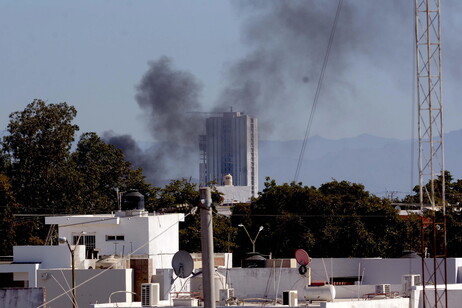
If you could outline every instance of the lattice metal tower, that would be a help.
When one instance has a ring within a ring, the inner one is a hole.
[[[416,62],[417,78],[418,120],[419,144],[419,170],[420,192],[420,203],[423,214],[421,224],[422,276],[424,308],[429,307],[447,307],[447,278],[446,255],[446,229],[445,190],[443,124],[442,83],[441,60],[440,0],[415,0]]]

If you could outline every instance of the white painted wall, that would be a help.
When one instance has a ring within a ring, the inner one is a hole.
[[[282,292],[286,290],[297,290],[299,295],[303,293],[304,288],[308,281],[306,277],[300,275],[297,268],[232,268],[228,269],[220,269],[218,270],[224,277],[230,288],[234,288],[236,297],[240,299],[251,298],[270,298],[268,299],[282,298]]]
[[[90,215],[47,217],[45,220],[46,224],[57,224],[59,227],[59,236],[65,236],[71,243],[73,235],[78,235],[83,231],[88,235],[95,235],[96,248],[99,249],[99,255],[123,254],[148,255],[154,259],[154,268],[171,268],[171,261],[173,256],[179,249],[179,222],[184,220],[184,214],[176,214],[155,215],[125,216],[117,217],[111,214],[103,215]],[[112,241],[108,241],[106,235],[123,235],[125,240]]]
[[[95,269],[93,270],[76,270],[76,288],[77,303],[79,307],[87,307],[97,302],[108,302],[109,297],[112,292],[123,290],[126,291],[133,291],[133,269],[121,269],[99,270]],[[61,269],[47,269],[38,271],[38,286],[46,288],[47,308],[53,308],[72,307],[72,303],[71,298],[72,274],[70,269],[65,270]],[[111,297],[112,302],[130,302],[133,296],[127,292],[122,294],[116,294]],[[70,292],[65,294],[66,290]]]
[[[310,264],[312,272],[312,281],[328,281],[327,276],[342,277],[356,277],[363,274],[363,279],[362,284],[370,285],[379,284],[401,284],[401,276],[408,274],[421,274],[422,264],[420,258],[403,258],[389,259],[373,258],[369,259],[353,258],[327,258],[323,259],[315,258]],[[462,259],[452,258],[447,258],[448,278],[448,284],[462,282],[462,273],[459,275],[459,269],[462,265]],[[429,269],[432,271],[433,259],[428,259],[429,265]]]
[[[335,286],[336,295],[336,299],[356,299],[365,297],[366,294],[376,293],[375,290],[376,284],[372,285],[347,285]],[[389,286],[391,292],[397,292],[402,293],[402,284],[393,284]]]
[[[149,237],[145,240],[149,241],[149,256],[154,258],[154,268],[171,268],[171,263],[173,256],[179,249],[179,222],[184,220],[184,214],[167,214],[163,215],[159,215],[149,216]]]
[[[0,273],[13,273],[17,277],[21,279],[19,280],[27,281],[27,287],[37,287],[37,271],[40,267],[40,263],[34,263],[16,264],[0,264]]]
[[[13,262],[31,262],[40,263],[40,268],[66,268],[71,267],[71,257],[69,249],[65,243],[61,245],[47,246],[13,246]],[[84,249],[76,249],[75,253],[76,259],[81,259],[84,255]]]
[[[453,285],[447,285],[448,307],[461,307],[462,299],[462,284],[452,284]],[[423,293],[422,295],[423,290],[421,286],[417,286],[411,294],[410,303],[410,308],[423,308]],[[429,287],[426,287],[426,295],[430,303],[434,303],[434,290]],[[442,296],[444,294],[439,290],[444,290],[444,285],[438,285],[437,288],[438,296]]]
[[[454,275],[457,277],[455,278],[457,283],[462,283],[462,258],[456,258],[455,261],[455,266],[457,269],[455,273],[448,273],[448,275]]]
[[[405,308],[409,307],[409,298],[396,298],[394,299],[368,300],[361,300],[333,302],[322,302],[320,305],[321,308],[352,308],[350,307],[359,308]]]

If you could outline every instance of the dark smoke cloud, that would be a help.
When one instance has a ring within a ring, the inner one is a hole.
[[[221,112],[230,108],[259,118],[261,138],[300,138],[303,134],[319,76],[338,1],[314,0],[303,0],[279,1],[265,0],[232,2],[243,19],[242,39],[248,50],[247,54],[230,66],[226,76],[227,84],[212,110]],[[321,93],[317,116],[325,120],[324,128],[337,125],[344,126],[349,114],[374,104],[385,106],[401,98],[402,93],[414,85],[410,76],[413,69],[413,1],[392,0],[388,1],[344,0]],[[206,109],[201,106],[199,99],[201,85],[192,74],[174,68],[171,59],[164,57],[149,64],[149,68],[137,87],[136,99],[143,112],[156,147],[149,150],[140,150],[127,138],[116,141],[135,160],[134,164],[148,171],[148,177],[160,180],[174,177],[196,175],[198,162],[197,137],[203,131],[204,118],[187,112]],[[377,84],[377,88],[370,91],[360,83],[361,74],[371,74],[361,80],[370,79],[378,75],[387,75],[393,86]],[[365,111],[372,124],[377,125],[373,112]],[[407,123],[410,117],[406,117],[396,121]],[[289,136],[294,129],[300,132],[294,137]],[[320,124],[320,120],[315,118],[314,127]],[[356,124],[349,122],[350,128]],[[359,117],[350,117],[355,120]]]
[[[245,1],[237,2],[238,12],[244,16],[243,41],[249,48],[248,54],[230,67],[228,77],[229,83],[218,101],[217,111],[230,106],[259,118],[262,137],[269,137],[276,122],[279,130],[286,131],[285,125],[295,121],[293,117],[309,110],[316,87],[332,26],[338,1],[266,1]],[[343,1],[343,4],[328,64],[322,93],[323,101],[329,102],[327,108],[332,108],[331,113],[343,113],[345,98],[355,96],[357,86],[348,73],[360,62],[366,62],[376,68],[391,66],[382,58],[385,54],[388,62],[396,52],[402,38],[397,33],[405,26],[412,25],[411,4],[399,0],[389,1]],[[410,26],[408,30],[412,34]]]
[[[127,135],[119,136],[105,134],[108,141],[123,150],[128,160],[138,167],[143,167],[145,177],[154,185],[162,185],[170,178],[187,177],[197,174],[199,157],[198,150],[198,135],[202,133],[204,124],[197,115],[190,112],[201,110],[201,105],[199,101],[201,86],[197,79],[189,72],[174,69],[172,62],[169,58],[163,57],[158,60],[149,63],[149,69],[142,78],[137,88],[136,100],[141,108],[145,113],[144,118],[151,134],[154,145],[148,149],[143,150],[137,145],[132,137]]]
[[[103,132],[103,140],[107,143],[114,145],[116,148],[121,149],[124,153],[126,160],[131,162],[135,168],[142,168],[147,181],[151,183],[156,183],[160,180],[154,176],[156,173],[165,172],[161,167],[157,166],[152,162],[158,161],[158,157],[159,153],[153,149],[144,150],[140,148],[132,136],[128,135],[116,135],[113,131]]]
[[[193,145],[197,145],[197,134],[201,127],[202,123],[198,123],[195,116],[188,112],[200,110],[201,106],[199,98],[202,87],[195,77],[191,73],[184,71],[174,70],[170,58],[163,57],[157,61],[151,62],[149,70],[143,77],[137,88],[137,92],[136,99],[139,105],[147,114],[152,135],[155,140],[164,142],[184,145],[188,147]]]

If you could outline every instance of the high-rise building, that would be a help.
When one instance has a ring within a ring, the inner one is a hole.
[[[218,117],[211,117],[206,120],[206,134],[200,136],[199,143],[201,156],[200,169],[200,181],[202,185],[212,181],[216,181],[218,185],[222,185],[223,178],[227,174],[232,174],[234,185],[239,186],[250,186],[252,196],[257,196],[258,192],[258,126],[257,119],[244,114],[240,112],[234,112],[224,112],[222,116]]]

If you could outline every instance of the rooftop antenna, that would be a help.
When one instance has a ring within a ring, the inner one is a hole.
[[[447,279],[446,216],[445,185],[444,150],[443,108],[442,95],[441,37],[440,18],[440,0],[415,0],[415,28],[416,50],[418,117],[419,147],[419,191],[421,211],[421,236],[423,307],[448,307]],[[430,256],[427,260],[425,256],[427,250]],[[424,210],[428,210],[424,217]]]
[[[188,252],[184,250],[179,250],[173,257],[172,262],[172,266],[175,273],[179,278],[185,278],[189,277],[192,273],[194,268],[194,264],[193,260],[191,256]]]
[[[117,197],[118,212],[121,212],[121,196],[119,190],[119,189],[117,186],[115,189]]]
[[[299,272],[302,276],[303,275],[307,272],[307,267],[306,267],[311,261],[311,259],[308,254],[304,249],[297,249],[295,252],[295,257],[297,261],[297,262],[300,266],[299,268]]]

